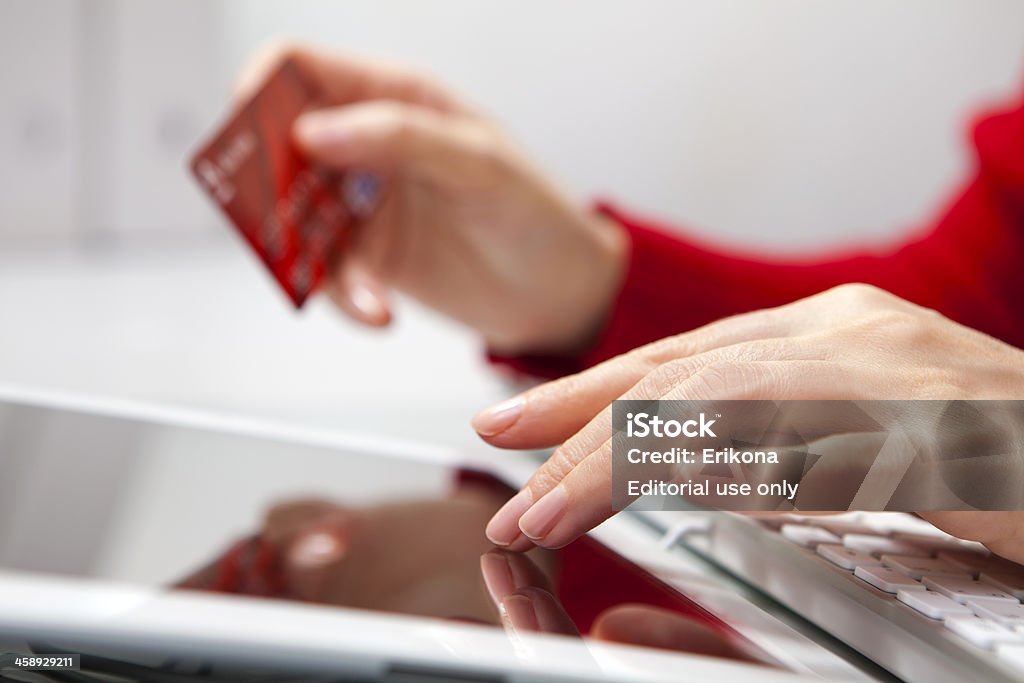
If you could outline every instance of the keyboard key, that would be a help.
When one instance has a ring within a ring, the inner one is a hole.
[[[830,544],[837,544],[841,541],[837,536],[824,529],[819,527],[791,524],[786,524],[781,527],[780,532],[783,537],[803,547],[813,549],[818,545],[823,543]]]
[[[866,553],[847,548],[841,545],[831,544],[819,544],[816,549],[816,552],[830,562],[846,570],[854,570],[856,567],[865,565],[874,566],[879,566],[881,561]]]
[[[928,553],[909,543],[894,540],[886,537],[860,534],[848,534],[843,536],[842,543],[845,547],[878,557],[885,554],[927,557]]]
[[[969,574],[965,571],[938,559],[886,554],[881,556],[881,561],[884,566],[895,570],[906,575],[915,580],[919,580],[925,575],[940,577],[953,577],[972,578]]]
[[[943,620],[952,616],[970,616],[974,618],[971,609],[954,601],[944,595],[931,591],[912,590],[900,589],[897,594],[897,599],[903,603],[924,615],[933,619]]]
[[[985,649],[993,649],[997,643],[1024,643],[1024,636],[993,622],[976,617],[950,617],[943,622],[947,628],[979,647]]]
[[[1019,599],[1024,599],[1024,571],[1016,574],[1002,573],[987,571],[982,571],[979,578],[1010,594]]]
[[[921,580],[927,588],[942,594],[960,603],[965,603],[969,600],[1001,601],[1016,604],[1020,604],[1016,598],[988,583],[971,579],[944,577],[933,577],[925,575]]]
[[[992,600],[973,601],[969,600],[966,604],[979,617],[987,620],[994,621],[1008,628],[1014,629],[1024,626],[1024,605]]]
[[[925,590],[924,585],[897,571],[879,566],[860,565],[854,571],[854,575],[864,581],[887,593],[896,594],[901,590]]]

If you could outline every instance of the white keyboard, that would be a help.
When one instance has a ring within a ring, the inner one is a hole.
[[[714,512],[706,532],[684,537],[680,543],[714,561],[909,683],[933,683],[969,681],[1024,681],[1024,568],[989,553],[983,546],[949,536],[913,516],[896,513],[850,513],[832,516],[781,515],[750,517]]]

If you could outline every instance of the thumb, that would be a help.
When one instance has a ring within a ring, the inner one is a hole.
[[[295,123],[293,134],[296,144],[312,160],[337,169],[365,168],[393,176],[410,170],[439,176],[456,172],[474,159],[482,158],[482,144],[487,138],[481,126],[470,119],[440,112],[410,103],[377,100],[312,111],[301,116]]]

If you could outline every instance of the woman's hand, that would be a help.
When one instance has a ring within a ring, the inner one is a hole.
[[[382,178],[385,191],[371,218],[359,228],[346,255],[324,287],[343,312],[366,324],[384,326],[391,318],[389,291],[396,288],[475,329],[494,350],[508,354],[528,352],[570,353],[582,350],[598,330],[623,277],[626,241],[619,227],[569,199],[523,156],[510,139],[492,122],[423,74],[399,67],[300,46],[274,47],[252,61],[238,83],[239,97],[253,92],[278,63],[289,57],[327,95],[329,106],[300,117],[293,131],[297,144],[313,160],[331,168],[372,170]]]
[[[863,285],[846,285],[783,307],[737,316],[640,348],[576,375],[543,385],[478,415],[473,422],[478,432],[493,445],[510,448],[537,448],[563,443],[520,492],[493,517],[486,530],[491,541],[514,551],[534,546],[561,547],[612,515],[611,404],[614,399],[677,399],[700,400],[753,399],[1024,399],[1024,352],[877,289]],[[1024,513],[943,512],[923,515],[952,534],[981,542],[1010,559],[1024,562],[1024,544],[1017,540],[1024,528]]]
[[[463,485],[447,498],[384,503],[365,507],[348,507],[317,499],[299,499],[272,506],[256,536],[235,544],[231,550],[177,584],[182,588],[222,591],[427,616],[495,622],[494,607],[479,590],[479,555],[492,547],[480,533],[486,521],[503,502],[505,495],[481,486]],[[547,553],[537,561],[551,563]]]

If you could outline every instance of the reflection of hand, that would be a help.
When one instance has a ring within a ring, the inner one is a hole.
[[[498,608],[506,628],[515,632],[538,632],[578,636],[579,632],[572,620],[562,607],[546,575],[528,557],[521,554],[495,550],[481,556],[480,566],[490,597]],[[595,619],[590,636],[604,641],[735,659],[756,661],[738,643],[707,625],[665,609],[639,604],[626,604],[607,609]]]
[[[349,252],[324,288],[343,311],[367,325],[385,325],[390,319],[388,290],[395,287],[477,330],[494,349],[507,353],[530,351],[570,352],[581,348],[596,331],[613,298],[625,265],[625,240],[620,228],[566,198],[493,123],[425,75],[404,68],[304,47],[270,49],[253,61],[240,80],[241,95],[254,91],[273,66],[288,56],[327,95],[328,107],[302,116],[293,131],[298,145],[315,161],[336,169],[371,169],[383,178],[386,191],[371,219],[357,231]]]
[[[580,635],[578,630],[555,596],[555,590],[546,574],[531,560],[526,556],[499,551],[492,551],[480,556],[480,569],[490,597],[499,612],[506,627],[516,631],[535,631],[568,635]]]
[[[502,501],[502,497],[481,487],[464,486],[448,499],[347,508],[326,501],[302,500],[278,504],[270,510],[256,540],[238,545],[243,556],[239,563],[235,549],[178,585],[185,588],[227,590],[253,595],[265,595],[328,604],[430,616],[466,618],[494,622],[494,610],[479,590],[479,555],[489,547],[480,530]],[[230,586],[219,585],[226,565],[242,564]],[[273,563],[264,561],[263,549],[270,550]]]
[[[519,551],[535,543],[547,547],[563,546],[611,515],[611,402],[617,398],[711,400],[742,399],[975,399],[1020,398],[1024,392],[1024,352],[872,287],[849,284],[786,306],[739,316],[643,347],[582,373],[538,387],[476,418],[475,424],[486,440],[501,447],[532,448],[565,442],[523,488],[490,522],[487,535],[497,544]],[[982,541],[1011,559],[1024,559],[1024,551],[1017,537],[1024,513],[932,513],[926,516],[951,533]]]

